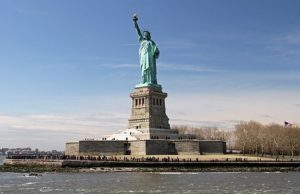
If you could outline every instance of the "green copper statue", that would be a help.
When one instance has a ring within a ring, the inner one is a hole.
[[[156,60],[159,56],[159,50],[156,45],[154,41],[151,40],[151,36],[149,31],[143,31],[143,35],[140,30],[137,22],[138,18],[136,14],[134,14],[133,19],[135,28],[138,34],[139,38],[140,45],[139,52],[140,58],[141,78],[141,82],[137,87],[147,86],[152,85],[157,87],[161,87],[161,86],[157,84],[156,71]]]

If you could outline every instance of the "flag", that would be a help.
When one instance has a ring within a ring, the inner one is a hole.
[[[284,127],[292,127],[293,125],[293,124],[286,121],[284,123]]]

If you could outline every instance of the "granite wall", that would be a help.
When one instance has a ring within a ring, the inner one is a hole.
[[[76,142],[71,142],[66,144],[65,155],[79,155],[83,156],[92,155],[126,155],[124,154],[138,155],[194,155],[214,153],[226,153],[226,142],[217,140],[170,140],[155,139],[151,140],[122,141],[101,140],[97,141],[93,140],[88,140]]]
[[[146,142],[146,154],[149,155],[172,155],[176,154],[176,152],[174,142],[165,140],[145,140]]]
[[[126,151],[128,146],[127,141],[107,141],[103,140],[99,141],[93,141],[79,141],[79,155],[122,155],[126,154]]]
[[[66,144],[65,155],[79,155],[79,142],[69,142],[67,143]]]
[[[146,155],[146,141],[131,141],[130,143],[129,150],[131,151],[131,155]]]
[[[199,146],[200,144],[200,150],[201,154],[210,153],[218,153],[225,154],[226,152],[226,142],[219,140],[201,140]]]
[[[181,140],[179,141],[174,141],[175,146],[176,154],[181,155],[199,155],[200,153],[200,151],[199,140]]]

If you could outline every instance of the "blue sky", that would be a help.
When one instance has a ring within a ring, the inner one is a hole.
[[[132,21],[132,13],[138,13],[140,27],[150,31],[161,52],[158,62],[158,82],[163,85],[163,90],[169,94],[167,101],[167,111],[171,124],[187,124],[193,126],[215,126],[225,129],[230,129],[240,120],[255,120],[266,124],[271,122],[282,123],[286,120],[299,124],[300,106],[300,3],[296,1],[270,1],[264,0],[242,1],[233,0],[223,1],[211,0],[207,1],[191,0],[186,1],[156,0],[150,2],[138,0],[119,1],[115,0],[103,1],[56,0],[32,1],[1,0],[0,5],[0,120],[0,147],[30,146],[45,149],[64,149],[64,142],[89,137],[99,138],[126,127],[130,111],[130,101],[129,94],[140,79],[138,60],[138,42]]]

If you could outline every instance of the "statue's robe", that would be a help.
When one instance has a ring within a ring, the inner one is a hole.
[[[141,38],[140,41],[140,47],[139,51],[140,59],[140,63],[142,78],[142,84],[147,84],[145,83],[153,84],[157,84],[156,71],[156,57],[157,59],[159,55],[159,51],[154,41]]]

